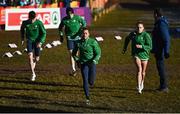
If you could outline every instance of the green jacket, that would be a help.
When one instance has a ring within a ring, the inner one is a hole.
[[[21,28],[20,32],[21,30],[21,37],[24,42],[24,36],[26,33],[26,37],[27,39],[32,41],[33,42],[39,42],[44,43],[46,38],[46,29],[44,27],[43,23],[39,20],[38,19],[36,20],[35,21],[33,24],[31,20],[27,20],[22,22]]]
[[[136,56],[140,58],[142,60],[148,60],[150,56],[149,55],[150,51],[152,48],[152,40],[150,36],[147,32],[143,31],[145,32],[139,33],[141,34],[134,32],[132,32],[126,37],[124,45],[124,50],[127,50],[127,47],[131,39],[132,43],[131,44],[132,52],[132,56]],[[142,45],[142,48],[136,48],[136,46],[137,44]]]
[[[80,36],[82,33],[82,28],[85,27],[86,27],[86,23],[84,19],[80,16],[76,15],[75,15],[71,18],[70,18],[67,16],[63,18],[59,26],[59,33],[62,37],[63,35],[63,29],[65,26],[65,33],[69,41],[70,40],[74,40],[72,39],[76,40],[76,36]]]
[[[100,47],[98,43],[95,39],[91,38],[87,38],[86,40],[82,39],[77,42],[77,44],[74,49],[72,54],[75,60],[75,61],[79,61],[81,64],[86,63],[92,62],[96,64],[98,64],[98,62],[101,56],[101,51]]]

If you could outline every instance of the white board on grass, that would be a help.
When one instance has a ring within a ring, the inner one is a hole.
[[[96,37],[96,40],[99,41],[99,42],[104,40],[103,37]]]
[[[52,46],[56,46],[61,45],[61,43],[58,39],[57,41],[53,41],[51,44]]]
[[[10,58],[14,56],[9,52],[6,52],[3,56],[3,57],[7,57]]]
[[[13,54],[22,55],[22,53],[18,50],[14,52],[13,53]]]
[[[115,36],[116,41],[117,40],[121,40],[123,38],[120,36]]]
[[[57,46],[58,45],[56,41],[54,41],[50,44],[53,46]]]
[[[27,52],[27,48],[26,48],[22,51]]]
[[[58,40],[56,41],[57,45],[61,45],[61,42]]]
[[[45,48],[52,48],[51,43],[50,45],[49,43],[45,45]]]
[[[15,43],[11,43],[7,45],[11,48],[17,48],[17,45]]]

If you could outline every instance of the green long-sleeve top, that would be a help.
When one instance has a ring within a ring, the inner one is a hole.
[[[90,38],[84,39],[79,40],[77,44],[74,49],[72,54],[75,60],[75,61],[79,61],[82,64],[92,62],[96,64],[98,64],[98,62],[101,56],[101,51],[100,47],[98,43],[95,39],[88,37]]]
[[[30,20],[26,20],[22,22],[21,28],[20,32],[21,30],[21,37],[24,42],[25,35],[27,39],[33,42],[37,42],[44,43],[46,38],[46,29],[44,27],[43,23],[39,20],[38,19],[36,20],[32,23],[32,21]]]
[[[151,37],[148,33],[144,31],[145,32],[140,33],[134,32],[132,32],[126,37],[124,45],[124,50],[127,50],[127,47],[130,41],[131,40],[132,56],[136,56],[140,58],[142,60],[148,60],[150,56],[149,55],[150,51],[152,48],[152,41]],[[142,45],[142,48],[136,48],[136,46],[137,44]]]
[[[86,27],[86,22],[81,16],[75,15],[71,18],[68,16],[64,17],[61,22],[59,26],[59,33],[62,37],[63,33],[63,29],[65,26],[65,35],[67,36],[68,40],[76,40],[77,37],[75,36],[80,36],[82,32],[82,28],[85,27]]]

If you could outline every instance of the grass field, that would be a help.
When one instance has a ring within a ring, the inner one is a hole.
[[[150,10],[144,11],[140,10],[117,8],[117,9],[104,16],[96,22],[94,22],[90,28],[92,36],[101,36],[105,39],[100,44],[102,51],[102,57],[99,64],[97,66],[97,76],[94,88],[90,89],[91,99],[91,104],[88,106],[84,104],[85,99],[82,87],[82,79],[80,73],[80,71],[76,77],[71,77],[68,75],[69,71],[69,66],[68,55],[65,42],[60,46],[49,49],[44,49],[41,55],[41,59],[36,69],[37,77],[35,82],[30,82],[31,74],[28,65],[27,55],[24,52],[22,56],[16,56],[12,58],[0,58],[0,112],[180,112],[180,79],[179,81],[180,72],[179,68],[180,64],[180,51],[178,47],[180,43],[180,39],[176,39],[172,38],[171,43],[171,57],[166,62],[166,66],[169,77],[169,93],[160,93],[155,91],[159,84],[159,80],[155,66],[156,65],[152,54],[147,71],[147,76],[145,80],[145,88],[142,95],[137,94],[136,85],[136,69],[134,64],[130,55],[130,47],[124,56],[121,52],[124,39],[118,41],[114,39],[114,35],[120,35],[124,38],[128,31],[126,28],[132,28],[137,20],[143,15],[147,15],[151,18],[144,18],[147,24],[149,29],[151,29],[153,21],[151,17]],[[13,43],[20,44],[20,33],[17,31],[10,32],[0,31],[0,55],[2,56],[4,52],[10,51],[11,53],[17,49],[11,49],[7,47],[8,43]],[[58,39],[57,30],[47,30],[47,37],[46,44],[53,41]],[[19,47],[20,51],[25,48]],[[122,26],[123,30],[120,29]]]

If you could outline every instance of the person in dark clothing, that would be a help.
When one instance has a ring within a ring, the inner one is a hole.
[[[90,103],[90,97],[89,86],[93,87],[95,81],[96,75],[96,64],[98,64],[98,62],[101,56],[101,49],[98,43],[95,39],[96,38],[91,37],[88,29],[86,27],[84,28],[83,29],[83,33],[81,39],[76,44],[72,54],[75,60],[79,65],[77,66],[80,66],[82,76],[83,80],[83,85],[84,91],[86,98],[86,104],[89,105]]]
[[[80,41],[81,37],[80,37],[83,31],[82,30],[83,27],[86,27],[86,22],[81,16],[77,15],[74,14],[74,9],[70,7],[68,7],[67,6],[66,11],[67,16],[66,16],[62,19],[58,29],[60,37],[60,40],[63,44],[63,37],[65,34],[67,41],[67,47],[69,52],[71,68],[70,76],[76,76],[77,73],[76,64],[73,57],[72,56],[72,52],[75,46],[79,39]]]
[[[70,4],[71,0],[64,0],[64,7],[70,7]]]
[[[168,22],[166,18],[162,15],[162,10],[160,9],[155,9],[154,12],[154,16],[155,22],[154,27],[152,33],[152,35],[153,47],[151,52],[154,53],[154,57],[155,55],[157,69],[160,77],[160,85],[158,89],[159,91],[168,92],[168,82],[167,75],[165,69],[164,58],[166,58],[166,59],[170,57],[169,50],[170,52],[170,38]]]
[[[86,7],[87,1],[88,0],[80,0],[80,7]]]

